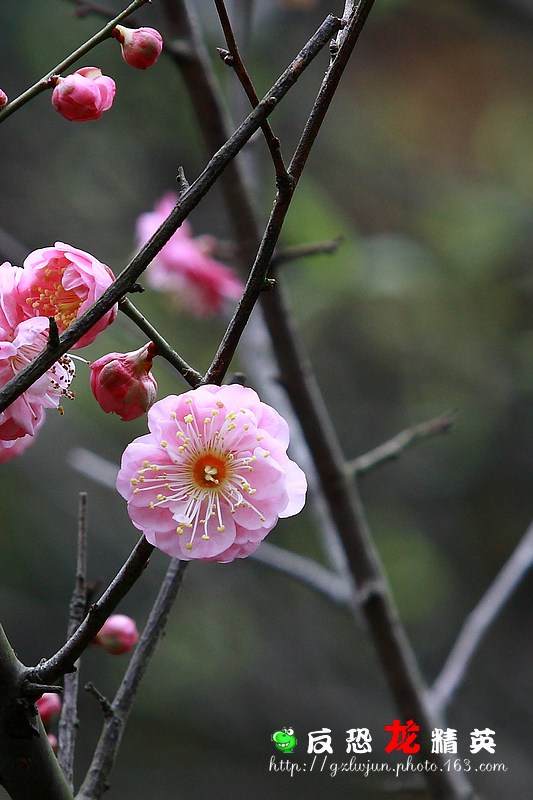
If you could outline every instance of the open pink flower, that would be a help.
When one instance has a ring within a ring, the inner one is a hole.
[[[61,334],[73,321],[91,306],[113,282],[114,276],[110,269],[88,253],[60,242],[56,242],[54,247],[49,247],[34,251],[25,259],[19,285],[19,294],[26,306],[27,314],[37,316],[54,316]],[[117,313],[117,305],[110,309],[71,349],[80,348],[93,342],[99,333],[114,321]]]
[[[71,121],[86,121],[98,119],[112,105],[116,89],[114,79],[102,75],[101,70],[95,67],[84,67],[65,77],[59,77],[52,94],[52,103],[55,109],[67,119]]]
[[[154,64],[157,60],[163,49],[163,40],[161,34],[156,30],[150,27],[143,27],[136,29],[132,29],[117,25],[113,31],[112,36],[120,42],[123,58],[129,65],[139,69],[146,69]]]
[[[135,621],[126,615],[116,614],[110,616],[106,621],[95,638],[93,640],[93,644],[99,645],[107,652],[113,655],[120,655],[126,653],[135,645],[138,640],[139,636]]]
[[[189,222],[185,220],[180,227],[155,258],[147,271],[147,282],[154,289],[171,293],[174,299],[184,308],[199,316],[204,316],[220,312],[225,299],[234,300],[238,299],[242,293],[243,285],[231,269],[211,257],[205,236],[194,240]],[[144,245],[167,217],[178,200],[176,193],[169,192],[156,205],[154,211],[143,214],[137,220],[137,236],[139,246]]]
[[[137,439],[125,448],[116,488],[128,502],[128,512],[135,526],[141,530],[149,541],[166,553],[179,559],[227,562],[247,556],[255,550],[281,517],[292,516],[300,511],[305,501],[306,480],[302,470],[286,456],[289,434],[287,423],[273,408],[261,402],[254,391],[239,385],[223,386],[206,385],[178,396],[170,396],[156,403],[148,413],[149,434]]]
[[[48,341],[49,319],[42,316],[27,318],[26,305],[22,302],[18,291],[23,272],[20,268],[12,266],[6,262],[0,266],[0,386],[4,386],[43,350]],[[59,408],[63,396],[72,397],[69,387],[75,372],[73,361],[65,355],[4,411],[0,413],[0,461],[6,461],[24,451],[31,443],[43,421],[45,408]]]
[[[36,702],[37,708],[41,717],[42,721],[45,726],[57,719],[61,709],[62,703],[59,694],[48,692],[42,695]]]
[[[157,383],[150,372],[156,351],[153,343],[149,343],[138,350],[130,353],[109,353],[91,364],[91,376],[90,381],[92,392],[102,409],[107,413],[117,413],[123,421],[130,421],[139,417],[147,411],[154,403],[157,395]]]

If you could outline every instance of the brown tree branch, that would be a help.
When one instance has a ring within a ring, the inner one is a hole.
[[[58,727],[58,748],[57,759],[72,792],[73,789],[73,777],[74,755],[77,731],[79,724],[77,713],[78,685],[79,681],[78,671],[64,675],[64,687],[62,707]],[[87,599],[87,587],[86,583],[87,569],[87,494],[83,492],[79,494],[77,559],[75,585],[70,605],[67,633],[69,639],[85,618]]]
[[[260,102],[250,77],[241,58],[229,17],[223,0],[214,0],[224,34],[228,50],[224,51],[218,48],[219,53],[224,63],[232,67],[244,90],[253,109]],[[275,169],[278,185],[291,182],[285,166],[281,152],[279,139],[275,136],[268,119],[261,126]]]
[[[110,707],[106,712],[103,730],[90,767],[76,800],[98,800],[109,787],[109,779],[120,745],[124,729],[141,682],[158,643],[163,635],[167,620],[180,588],[185,570],[189,562],[172,559],[158,595],[120,687]]]
[[[163,357],[173,365],[192,388],[194,388],[202,381],[202,375],[189,365],[168,343],[157,330],[138,310],[131,302],[128,298],[124,297],[119,302],[119,309],[127,316],[153,341],[157,348],[157,354]]]
[[[91,606],[82,623],[61,649],[49,659],[27,672],[27,679],[39,683],[53,683],[65,674],[73,670],[77,660],[101,628],[108,617],[142,574],[154,549],[154,545],[150,545],[143,535],[115,578],[98,601]]]

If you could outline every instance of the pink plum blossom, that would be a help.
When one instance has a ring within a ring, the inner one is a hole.
[[[174,299],[182,306],[198,316],[204,316],[220,312],[225,299],[235,300],[239,298],[244,286],[231,269],[211,257],[212,245],[217,242],[211,237],[193,238],[190,224],[185,220],[180,227],[154,259],[147,272],[147,282],[153,289],[171,293]],[[168,216],[178,199],[176,193],[168,192],[156,205],[154,211],[142,214],[137,220],[137,236],[139,246],[145,244]]]
[[[101,70],[95,67],[84,67],[65,77],[58,77],[52,96],[52,103],[55,109],[67,119],[71,121],[86,121],[98,119],[112,105],[116,89],[115,81],[111,78],[103,75]]]
[[[113,655],[120,655],[129,651],[137,643],[139,636],[135,621],[126,615],[116,614],[109,617],[93,641],[93,643],[100,646],[107,652]]]
[[[19,286],[19,293],[26,306],[27,315],[55,317],[60,333],[67,329],[73,321],[91,306],[113,282],[114,276],[110,269],[88,253],[57,241],[54,246],[33,251],[25,260]],[[71,349],[80,348],[93,342],[99,333],[114,321],[117,313],[117,305],[110,309]]]
[[[43,350],[48,341],[49,321],[46,316],[27,317],[27,305],[22,302],[18,291],[24,270],[6,263],[0,265],[0,386],[4,386]],[[74,364],[68,356],[64,355],[27,390],[0,414],[0,462],[6,461],[22,453],[30,444],[43,422],[45,408],[60,408],[61,397],[73,397],[69,387],[75,372]]]
[[[1,89],[0,90],[0,109],[4,107],[8,102],[8,97],[6,93]]]
[[[109,353],[91,364],[91,376],[90,381],[92,392],[102,409],[107,413],[115,413],[120,415],[122,421],[129,421],[138,418],[152,406],[157,396],[157,384],[150,372],[156,351],[154,343],[149,343],[138,350],[130,353]]]
[[[289,432],[287,423],[274,409],[260,401],[254,390],[237,385],[223,386],[206,385],[177,396],[170,396],[154,404],[148,413],[149,434],[134,440],[125,450],[117,480],[117,490],[128,502],[128,512],[135,526],[142,530],[148,541],[169,555],[182,559],[227,562],[250,555],[277,523],[278,518],[292,516],[300,511],[305,501],[306,481],[304,473],[287,455]]]
[[[58,694],[56,693],[46,692],[36,702],[37,708],[41,717],[42,721],[45,726],[57,719],[61,709],[62,703]]]
[[[146,69],[154,64],[157,60],[162,51],[163,45],[163,40],[161,34],[156,30],[149,27],[143,27],[136,29],[132,29],[119,25],[113,30],[112,36],[120,42],[123,59],[131,66],[140,69]]]

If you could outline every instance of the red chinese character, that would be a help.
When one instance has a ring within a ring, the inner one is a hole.
[[[402,751],[405,753],[414,753],[418,752],[420,748],[420,744],[412,744],[416,736],[416,732],[419,731],[419,726],[414,724],[413,720],[409,720],[404,726],[400,725],[400,720],[393,720],[393,726],[385,726],[385,731],[391,731],[392,734],[390,744],[384,749],[389,753],[395,750]]]

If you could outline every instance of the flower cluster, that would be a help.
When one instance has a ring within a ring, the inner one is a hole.
[[[199,316],[203,316],[220,312],[226,299],[235,300],[239,298],[244,286],[231,269],[211,256],[217,241],[212,237],[193,238],[190,224],[185,220],[154,259],[147,271],[147,282],[152,288],[169,293],[179,305]],[[170,191],[156,205],[153,211],[142,214],[137,220],[137,238],[139,247],[144,245],[165,220],[178,200],[178,196]]]
[[[59,331],[63,331],[101,295],[114,279],[110,269],[85,252],[57,242],[54,247],[36,251],[29,255],[21,268],[5,263],[0,266],[0,387],[4,385],[35,359],[47,344],[50,323],[49,318],[54,317]],[[32,442],[43,422],[45,408],[61,408],[60,403],[63,397],[73,397],[70,387],[75,371],[73,360],[65,355],[4,411],[0,413],[0,463],[21,454]],[[101,331],[114,320],[117,311],[115,307],[74,345],[78,347],[91,343]]]
[[[128,511],[134,525],[141,530],[149,541],[167,554],[181,559],[226,562],[247,556],[254,551],[280,518],[294,515],[300,511],[305,501],[306,481],[304,472],[286,456],[289,434],[287,423],[273,408],[261,402],[253,390],[239,385],[223,386],[206,385],[178,396],[170,396],[156,403],[148,413],[149,434],[137,439],[125,448],[116,488],[128,502]]]
[[[52,104],[59,113],[70,121],[87,121],[99,119],[112,105],[116,90],[116,85],[114,79],[103,75],[98,67],[84,67],[65,77],[57,76],[53,81],[55,85],[52,95]],[[152,28],[129,29],[122,26],[116,26],[111,35],[120,42],[123,59],[130,65],[139,69],[146,69],[155,63],[163,48],[163,41],[159,32]],[[0,107],[7,102],[7,96],[2,92],[0,96]],[[1,95],[5,97],[3,104]]]

